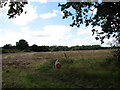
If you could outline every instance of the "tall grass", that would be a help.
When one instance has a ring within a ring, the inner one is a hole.
[[[53,67],[55,60],[50,60],[44,64],[38,67],[37,72],[36,71],[35,75],[39,75],[48,80],[55,82],[61,82],[71,87],[85,87],[83,88],[89,87],[106,88],[111,87],[116,88],[114,87],[119,87],[119,84],[117,80],[120,77],[117,75],[120,75],[119,71],[116,70],[116,68],[114,68],[114,71],[112,71],[108,68],[102,66],[101,68],[101,63],[105,63],[104,62],[98,63],[96,59],[92,60],[93,59],[82,59],[82,60],[80,59],[75,61],[75,60],[68,59],[70,60],[67,61],[62,59],[58,60],[61,62],[62,66],[60,69],[57,69],[53,68]],[[110,64],[105,64],[108,65]],[[111,65],[110,67],[112,67]],[[119,69],[118,67],[117,69]]]
[[[57,58],[59,57],[53,58],[53,57],[47,60],[37,60],[32,62],[28,67],[24,65],[25,68],[13,66],[4,66],[3,69],[3,87],[6,88],[120,88],[120,69],[117,63],[115,58],[108,56],[110,57],[99,57],[84,58],[84,54],[80,52],[76,52],[81,54],[80,55],[79,58],[75,58],[77,55],[74,58],[73,58],[71,53],[67,53],[66,56],[68,58],[62,57]],[[58,69],[54,68],[54,64],[56,60],[59,60],[60,64],[61,62],[62,67]],[[90,53],[86,53],[89,55],[90,55]]]

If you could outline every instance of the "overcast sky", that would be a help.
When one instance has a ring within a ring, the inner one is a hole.
[[[73,46],[78,45],[101,45],[100,42],[95,40],[95,36],[92,36],[92,32],[91,31],[92,27],[90,26],[86,27],[83,25],[82,24],[80,28],[74,27],[73,27],[68,26],[72,23],[71,18],[66,19],[62,19],[63,14],[58,6],[58,2],[49,2],[46,0],[29,0],[29,4],[25,6],[24,11],[27,11],[27,14],[22,13],[21,15],[14,19],[8,19],[7,13],[8,9],[8,6],[4,7],[5,8],[0,8],[0,46],[2,46],[6,44],[10,44],[15,45],[17,41],[18,41],[21,39],[25,39],[29,44],[30,45],[36,44],[40,46],[43,45],[50,45],[48,46],[55,45]],[[105,40],[107,41],[101,46],[106,46],[109,40]],[[95,9],[94,14],[96,13],[97,9]],[[101,28],[99,27],[95,27],[98,28],[100,30]],[[89,13],[91,13],[90,11]]]

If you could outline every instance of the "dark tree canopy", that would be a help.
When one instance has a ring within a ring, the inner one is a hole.
[[[16,42],[16,47],[21,50],[25,50],[29,48],[28,42],[26,40],[22,39],[20,40],[18,41],[20,42]]]
[[[12,45],[11,44],[7,44],[2,47],[6,49],[11,49]]]
[[[31,46],[30,49],[31,50],[35,52],[38,52],[39,51],[39,47],[35,44]]]
[[[96,2],[68,2],[64,4],[61,4],[57,5],[61,7],[61,12],[62,10],[64,14],[63,19],[65,19],[69,17],[71,17],[73,21],[71,25],[70,23],[70,26],[75,26],[80,27],[81,24],[85,23],[86,27],[90,25],[92,25],[93,28],[96,26],[101,26],[102,30],[100,31],[95,29],[92,29],[93,35],[95,34],[98,36],[94,37],[97,39],[95,40],[101,40],[101,43],[104,43],[104,38],[108,38],[109,39],[110,37],[114,37],[118,42],[119,44],[120,42],[120,2],[104,2],[100,3]],[[71,12],[69,9],[71,6],[74,10],[74,12]],[[95,9],[97,9],[97,11],[95,15],[93,15],[94,8]],[[89,11],[93,12],[90,15]]]

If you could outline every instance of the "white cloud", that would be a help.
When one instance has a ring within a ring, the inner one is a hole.
[[[89,13],[91,13],[92,15],[92,12],[94,16],[95,15],[97,11],[97,8],[92,7],[92,8],[90,9],[94,11],[89,11]]]
[[[97,10],[97,8],[95,8],[93,12],[93,14],[96,14]]]
[[[92,26],[84,27],[86,26],[82,25],[81,26],[78,30],[78,31],[77,35],[81,37],[79,39],[75,39],[73,42],[75,43],[73,44],[77,43],[77,45],[89,45],[100,44],[100,41],[95,39],[96,34],[95,33],[92,37],[92,33],[93,34],[91,30],[93,29]],[[97,26],[93,28],[96,29],[101,30],[101,28]]]
[[[64,14],[62,10],[60,13],[63,17]]]
[[[8,20],[8,16],[7,15],[9,7],[8,3],[7,5],[2,8],[0,8],[0,23],[5,22]]]
[[[40,14],[40,18],[45,19],[46,19],[57,16],[57,13],[60,11],[56,10],[52,10],[54,11],[52,13]]]
[[[82,45],[95,45],[95,44],[97,45],[101,43],[98,39],[98,41],[90,34],[88,32],[92,32],[88,29],[89,31],[85,33],[85,32],[82,34],[78,34],[77,38],[75,33],[74,36],[71,30],[73,29],[71,27],[63,25],[48,25],[50,26],[45,26],[43,29],[39,30],[31,30],[28,26],[20,28],[20,29],[15,30],[11,29],[7,30],[0,29],[0,46],[2,46],[6,44],[10,44],[15,45],[17,41],[19,41],[21,39],[26,39],[24,40],[28,41],[29,45],[37,44],[38,45],[51,45],[49,46],[56,45],[65,45],[69,46]],[[101,46],[109,46],[108,43],[108,42],[112,40],[113,39],[108,40],[106,39],[104,44]],[[86,35],[84,36],[86,37],[81,37],[81,35]],[[87,31],[87,29],[85,30]]]
[[[36,2],[43,3],[47,3],[47,0],[28,0],[31,2]]]
[[[37,18],[38,16],[36,10],[32,5],[27,5],[29,6],[24,7],[24,12],[19,16],[18,16],[12,20],[14,24],[21,25],[26,25],[30,22]],[[26,15],[25,12],[25,11],[27,11]]]
[[[6,6],[2,8],[0,8],[0,16],[2,16],[6,15],[8,11],[8,7]]]
[[[29,27],[22,27],[21,30],[23,32],[30,30],[29,29]]]
[[[79,46],[86,45],[99,45],[100,43],[100,41],[97,41],[93,38],[95,37],[89,36],[87,38],[87,36],[84,38],[80,38],[82,37],[72,39],[71,41],[65,41],[66,45],[70,46],[74,46],[79,45]]]
[[[16,41],[20,40],[18,39],[23,35],[20,33],[18,33],[11,30],[2,30],[2,33],[0,33],[0,46],[2,46],[6,44],[11,44],[15,45]]]
[[[86,26],[82,25],[81,26],[78,30],[78,35],[81,35],[79,36],[83,35],[86,36],[84,35],[89,36],[91,36],[93,34],[92,29],[94,29],[98,30],[100,32],[102,28],[98,26],[96,26],[93,28],[91,27],[93,26],[84,27]],[[96,36],[96,34],[93,35]]]
[[[101,45],[101,41],[99,40],[97,40],[95,39],[96,35],[95,33],[92,37],[92,31],[91,30],[93,29],[92,26],[88,26],[88,27],[81,26],[78,30],[78,33],[76,33],[80,36],[82,36],[86,38],[81,38],[73,40],[72,43],[73,41],[72,45],[92,45],[97,44],[103,46],[106,46],[104,47],[108,46],[107,47],[110,46],[110,42],[114,41],[113,40],[113,38],[108,39],[104,39],[104,43]],[[100,32],[102,28],[98,26],[96,26],[93,28],[99,31],[97,32]],[[104,34],[102,35],[100,36],[102,36],[106,35]]]
[[[10,44],[15,45],[16,42],[21,39],[25,39],[30,45],[34,44],[41,45],[59,45],[61,44],[62,46],[62,42],[72,37],[70,36],[72,35],[67,34],[71,31],[71,27],[67,26],[59,25],[48,25],[50,26],[46,26],[42,29],[44,30],[30,30],[30,28],[28,27],[24,27],[17,30],[0,30],[1,34],[0,32],[0,46],[2,46],[6,44]]]
[[[33,40],[37,40],[34,42],[39,44],[37,45],[58,45],[62,44],[63,41],[67,39],[72,38],[68,35],[70,34],[66,35],[66,34],[70,32],[71,31],[71,27],[67,26],[59,25],[48,25],[50,26],[45,26],[43,30],[44,31],[40,31],[37,33],[35,33],[33,38],[35,39]]]
[[[85,25],[80,25],[82,26],[78,29],[78,35],[88,35],[86,36],[90,35],[88,36],[92,35],[92,30],[91,32],[92,28],[91,26],[87,27],[83,26]]]

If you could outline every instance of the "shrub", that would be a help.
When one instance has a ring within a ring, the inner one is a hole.
[[[2,49],[2,53],[15,53],[20,51],[17,49]]]

